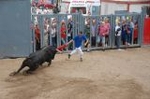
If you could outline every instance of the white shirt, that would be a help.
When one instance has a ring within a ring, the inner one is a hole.
[[[121,29],[120,32],[119,30],[117,35],[116,34],[115,32],[115,35],[115,36],[122,36],[121,35]],[[116,33],[117,31],[117,29],[121,28],[121,27],[117,25],[115,28],[115,31]]]
[[[56,28],[51,28],[51,36],[54,37],[56,36]]]

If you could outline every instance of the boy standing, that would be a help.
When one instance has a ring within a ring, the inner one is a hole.
[[[73,51],[72,50],[70,54],[68,54],[68,59],[70,59],[71,55],[76,54],[74,53],[78,53],[80,56],[80,61],[83,61],[83,52],[81,48],[83,40],[84,41],[86,41],[85,46],[88,42],[88,41],[85,35],[82,34],[82,31],[80,31],[77,36],[76,36],[71,40],[67,43],[69,44],[72,43],[74,40],[75,48]]]
[[[120,44],[121,34],[121,30],[120,23],[117,23],[115,29],[115,38],[117,49],[120,50]]]

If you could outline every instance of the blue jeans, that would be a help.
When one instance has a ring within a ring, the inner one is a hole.
[[[120,36],[116,36],[115,39],[115,41],[117,49],[121,48],[120,47],[121,36],[120,38]]]
[[[52,46],[57,46],[57,41],[56,37],[52,37]]]

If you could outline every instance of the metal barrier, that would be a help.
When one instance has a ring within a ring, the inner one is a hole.
[[[101,24],[106,23],[107,23],[108,29],[108,35],[105,35],[105,49],[116,48],[115,39],[115,27],[117,22],[121,23],[122,31],[123,32],[123,26],[125,25],[127,26],[126,29],[129,29],[130,33],[125,35],[122,33],[121,36],[121,46],[122,48],[127,47],[126,44],[129,47],[137,47],[141,46],[142,38],[141,39],[142,34],[141,29],[141,15],[139,14],[127,14],[113,15],[93,16],[84,16],[80,14],[54,14],[52,15],[32,15],[32,20],[35,27],[35,24],[39,25],[40,29],[40,46],[42,47],[46,45],[50,45],[59,46],[67,42],[77,35],[78,32],[81,31],[85,34],[90,41],[90,50],[97,49],[102,49],[103,47],[101,43],[101,40],[98,41],[99,37],[99,32]],[[35,33],[36,31],[37,30],[33,29],[33,48],[35,52],[36,50],[36,42],[35,37],[36,37]],[[75,47],[73,45],[69,45],[67,49],[65,49],[66,51],[71,50]],[[86,49],[85,47],[82,48]]]
[[[127,43],[127,47],[137,47],[141,46],[142,38],[141,39],[142,34],[141,30],[143,26],[142,27],[141,20],[141,15],[139,14],[124,14],[119,15],[113,15],[113,23],[112,28],[114,29],[116,25],[116,24],[118,20],[121,24],[122,29],[121,36],[121,47],[126,47],[126,44],[124,43]],[[116,47],[115,46],[115,32],[116,31],[112,30],[113,37],[112,38],[112,48]],[[126,27],[128,31],[123,31],[125,30],[124,29],[126,30]],[[128,32],[129,30],[129,34]]]

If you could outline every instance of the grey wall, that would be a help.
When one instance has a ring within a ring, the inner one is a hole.
[[[32,50],[31,39],[31,35],[30,24],[31,20],[30,5],[30,0],[0,0],[0,58],[9,57],[23,57],[28,55]]]

